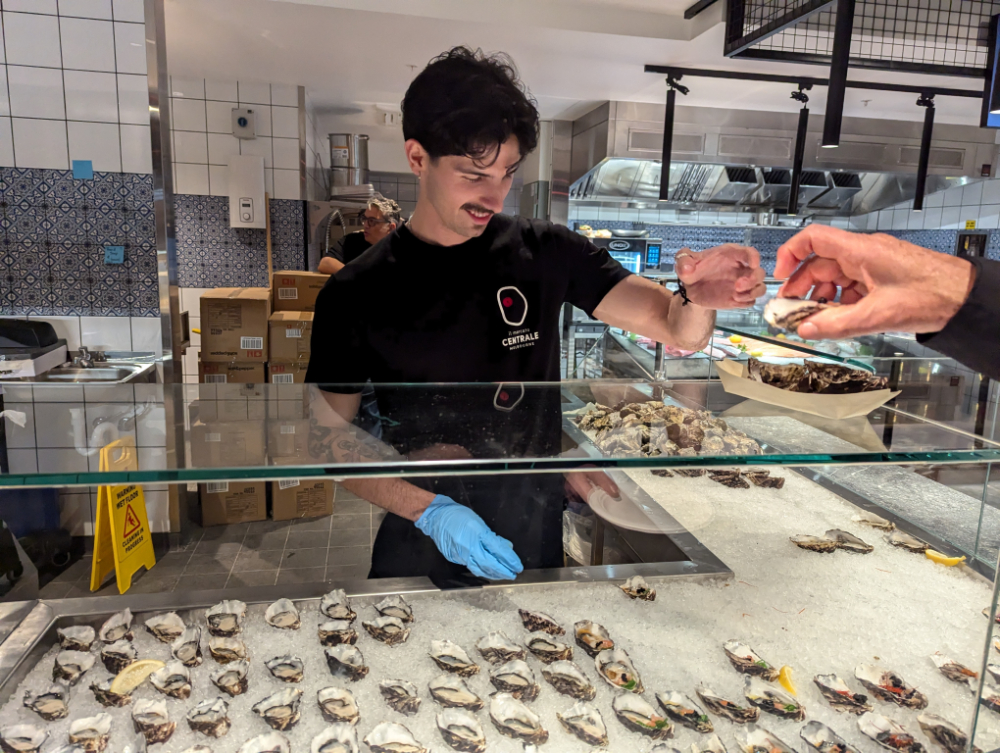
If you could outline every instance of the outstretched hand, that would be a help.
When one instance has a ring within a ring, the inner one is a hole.
[[[725,244],[699,253],[685,248],[678,252],[675,258],[675,268],[679,279],[683,282],[691,302],[708,309],[728,309],[748,307],[765,292],[764,280],[765,272],[760,266],[759,254],[754,248],[733,244]]]

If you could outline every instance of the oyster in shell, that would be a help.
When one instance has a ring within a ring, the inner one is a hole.
[[[345,620],[352,623],[356,617],[356,613],[351,608],[346,593],[343,589],[337,589],[329,592],[322,597],[320,603],[320,611],[331,620]]]
[[[272,676],[281,681],[288,683],[297,683],[302,681],[304,674],[304,662],[298,657],[290,655],[284,655],[273,658],[265,663],[266,668],[268,669]]]
[[[324,719],[330,723],[347,723],[353,725],[357,724],[359,717],[359,708],[353,695],[349,690],[335,687],[328,687],[317,691],[317,701]]]
[[[57,629],[56,633],[59,639],[61,647],[66,650],[83,651],[89,651],[96,638],[96,632],[94,628],[88,625],[74,625]]]
[[[242,623],[247,613],[247,606],[244,602],[237,600],[224,600],[206,610],[206,617],[209,633],[214,636],[223,637],[232,637],[242,631]]]
[[[742,472],[742,476],[758,487],[767,488],[782,489],[784,485],[785,481],[784,477],[771,476],[770,471],[764,470],[751,470]]]
[[[392,679],[380,681],[378,689],[388,705],[394,710],[410,717],[418,712],[421,701],[416,686],[405,680]]]
[[[410,629],[406,627],[403,621],[393,616],[382,616],[370,621],[363,621],[362,625],[373,638],[391,646],[397,645],[406,641],[410,633]]]
[[[1000,713],[1000,689],[986,684],[983,690],[983,694],[980,699],[980,704],[997,713]]]
[[[202,662],[201,639],[201,627],[192,626],[185,629],[171,644],[171,652],[173,657],[187,666],[199,666]]]
[[[0,748],[5,753],[37,753],[49,735],[43,727],[32,724],[17,724],[0,728]]]
[[[406,623],[413,622],[414,620],[412,609],[402,596],[396,595],[387,597],[373,606],[382,616],[394,617]]]
[[[919,539],[904,531],[898,530],[894,530],[889,534],[884,536],[884,540],[891,545],[912,552],[920,554],[924,554],[929,547],[929,544]]]
[[[368,745],[372,753],[426,753],[427,749],[417,741],[406,727],[400,724],[387,722],[381,722],[364,738],[364,742]]]
[[[49,688],[36,694],[29,690],[25,691],[23,698],[23,705],[38,715],[43,719],[50,722],[68,716],[68,688],[60,683],[54,683]]]
[[[978,685],[979,674],[967,667],[939,653],[934,653],[930,658],[946,678],[954,682],[967,685],[974,693]]]
[[[182,634],[186,627],[182,619],[174,612],[169,612],[152,616],[144,622],[147,631],[160,641],[164,643],[171,643],[175,640]]]
[[[542,669],[542,675],[559,693],[581,700],[593,700],[596,694],[596,690],[579,668],[570,661],[562,660],[551,663]]]
[[[70,684],[74,684],[79,681],[83,674],[93,667],[95,663],[95,657],[87,652],[65,650],[59,652],[55,658],[52,675],[54,680],[64,680]]]
[[[831,553],[835,551],[839,545],[837,540],[829,538],[814,536],[806,534],[800,534],[789,538],[790,541],[800,548],[815,552],[826,553]]]
[[[889,670],[864,663],[856,668],[855,675],[862,685],[882,700],[894,703],[900,706],[918,709],[926,708],[928,704],[926,696],[907,684],[902,678]]]
[[[872,552],[874,547],[849,532],[838,529],[832,529],[825,532],[825,538],[833,539],[837,541],[837,548],[852,553],[866,554]]]
[[[730,640],[725,643],[723,647],[726,654],[734,668],[738,671],[748,675],[758,676],[768,681],[774,681],[778,679],[779,671],[764,660],[748,646],[736,640]]]
[[[111,685],[113,678],[108,678],[101,681],[91,683],[90,688],[96,700],[102,705],[106,707],[121,707],[130,704],[133,697],[129,694],[122,694],[111,692]]]
[[[92,717],[80,718],[71,721],[68,730],[68,740],[72,744],[81,746],[90,753],[99,753],[107,748],[113,718],[107,713],[100,713]]]
[[[438,729],[446,743],[453,749],[465,753],[484,753],[486,746],[485,732],[477,718],[470,712],[460,709],[446,709],[436,715],[436,721]]]
[[[565,634],[565,630],[551,617],[541,612],[534,612],[523,609],[518,609],[519,615],[526,630],[533,633],[540,631],[553,635],[560,636]]]
[[[572,658],[572,647],[553,638],[547,633],[540,631],[530,635],[526,642],[527,649],[541,661],[548,664],[560,660],[568,660]]]
[[[795,698],[781,688],[767,683],[758,677],[746,676],[744,694],[750,703],[765,712],[784,718],[802,721],[805,717],[805,709]]]
[[[292,601],[286,598],[281,598],[276,601],[267,607],[264,617],[265,621],[274,628],[294,630],[299,628],[301,624],[299,612]]]
[[[133,705],[132,714],[133,724],[136,732],[140,733],[145,737],[147,745],[162,743],[168,741],[174,732],[177,724],[169,719],[166,702],[162,700],[139,700]]]
[[[556,714],[558,719],[565,729],[587,744],[602,747],[608,745],[608,738],[607,729],[598,710],[592,706],[582,701],[578,702],[564,712]]]
[[[814,681],[821,693],[834,709],[838,711],[847,711],[854,714],[859,715],[872,710],[872,706],[868,702],[868,696],[858,693],[853,693],[842,678],[834,674],[814,676]]]
[[[133,616],[129,608],[126,609],[112,615],[102,626],[98,632],[98,636],[103,643],[114,643],[121,640],[131,641],[133,637],[131,630]]]
[[[659,713],[646,701],[639,695],[628,693],[622,693],[615,696],[612,703],[612,707],[618,719],[625,727],[655,739],[665,739],[673,735],[673,727],[667,717]]]
[[[166,663],[163,667],[150,674],[149,679],[150,683],[156,690],[169,696],[183,700],[189,698],[192,690],[190,672],[184,664],[175,660]]]
[[[749,725],[744,733],[737,731],[734,736],[744,753],[795,753],[795,751],[774,734],[760,726],[754,725]]]
[[[457,674],[463,677],[467,677],[479,672],[479,666],[474,663],[464,649],[450,640],[435,640],[431,642],[430,658],[443,670]]]
[[[576,622],[574,628],[576,643],[592,657],[596,656],[601,651],[613,649],[615,645],[606,628],[599,624],[588,620]]]
[[[634,667],[628,654],[623,649],[612,649],[614,650],[600,652],[595,658],[595,664],[598,674],[609,684],[616,688],[632,692],[637,694],[642,693],[644,689],[640,676]]]
[[[904,753],[922,753],[925,749],[902,725],[884,716],[869,712],[861,716],[858,720],[858,727],[862,732],[883,747],[893,751],[900,751]]]
[[[506,736],[519,739],[531,744],[538,745],[543,744],[548,738],[548,733],[541,725],[540,718],[522,702],[509,693],[497,693],[492,698],[489,709],[490,719],[499,732]]]
[[[359,747],[356,729],[351,724],[341,723],[335,723],[323,730],[312,739],[309,753],[358,753]]]
[[[809,747],[818,753],[858,753],[857,749],[850,745],[841,737],[829,727],[817,721],[809,721],[800,732],[800,737],[806,742]]]
[[[968,743],[968,738],[965,732],[960,728],[939,715],[926,713],[918,715],[917,720],[920,727],[926,736],[948,753],[965,753]],[[981,749],[974,746],[972,750],[976,753]]]
[[[302,691],[296,688],[287,688],[265,698],[252,706],[253,712],[260,716],[273,730],[284,731],[290,729],[299,721],[301,715],[299,709],[302,695]]]
[[[773,298],[765,304],[763,315],[767,323],[776,328],[796,333],[800,323],[809,317],[825,309],[838,305],[829,303],[824,299],[814,300],[805,300],[794,298]]]
[[[324,646],[334,646],[343,643],[354,645],[358,639],[358,634],[351,624],[350,620],[328,620],[321,623],[318,628],[318,632],[320,644]]]
[[[863,511],[853,517],[853,521],[861,523],[876,528],[887,531],[892,531],[896,528],[894,523],[876,514],[869,511]]]
[[[227,664],[213,672],[210,676],[211,682],[222,691],[233,697],[246,693],[248,686],[248,680],[249,662],[245,660],[238,660]]]
[[[492,631],[478,641],[476,645],[481,655],[491,664],[499,664],[516,659],[524,659],[526,655],[525,649],[512,641],[503,631]]]
[[[666,691],[668,692],[655,694],[657,701],[667,716],[682,725],[701,733],[709,733],[715,731],[707,714],[685,695],[675,691]]]
[[[756,722],[759,717],[760,711],[755,707],[743,707],[730,700],[723,698],[707,687],[703,685],[697,688],[697,694],[710,712],[740,724]]]
[[[290,744],[286,737],[278,732],[271,732],[247,740],[239,749],[237,753],[290,753]]]
[[[213,699],[207,699],[199,703],[190,710],[186,716],[187,723],[192,730],[213,737],[218,738],[227,734],[231,726],[228,705],[220,696]]]
[[[210,655],[218,662],[224,664],[240,660],[244,660],[248,658],[248,651],[244,642],[238,638],[213,636],[209,638],[208,645]]]
[[[740,471],[736,470],[718,470],[716,471],[708,471],[708,475],[710,479],[730,488],[739,489],[748,489],[749,485],[741,476]]]
[[[133,645],[127,640],[123,639],[106,645],[102,648],[100,656],[103,664],[110,673],[116,675],[137,658],[138,654]]]
[[[360,650],[348,644],[341,644],[326,648],[324,652],[329,669],[333,676],[345,676],[352,681],[358,681],[368,674],[369,669]]]
[[[490,671],[490,681],[500,692],[508,693],[520,700],[530,702],[537,698],[540,688],[535,679],[534,674],[529,665],[524,660],[514,659]]]
[[[462,708],[474,711],[481,710],[484,706],[483,700],[470,689],[464,679],[458,676],[447,673],[443,673],[432,680],[427,687],[433,699],[442,706],[449,708]]]

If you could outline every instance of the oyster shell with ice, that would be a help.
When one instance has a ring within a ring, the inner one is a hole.
[[[850,745],[827,725],[817,721],[810,721],[800,730],[800,736],[810,748],[818,753],[858,753],[857,749]]]
[[[891,521],[884,518],[870,511],[863,511],[853,517],[853,521],[865,524],[869,526],[887,531],[893,531],[896,525]]]
[[[575,622],[574,632],[576,643],[592,657],[596,656],[601,651],[613,649],[615,645],[606,628],[599,624],[588,620]]]
[[[238,753],[290,753],[290,744],[286,737],[278,732],[270,732],[265,734],[257,736],[248,740],[239,748]]]
[[[714,728],[707,714],[685,695],[676,691],[669,691],[655,694],[658,703],[668,717],[681,724],[698,732],[705,733],[713,732]]]
[[[59,651],[55,658],[52,675],[54,680],[63,680],[71,684],[78,682],[82,675],[94,666],[95,658],[92,653],[70,650]]]
[[[462,708],[474,711],[481,710],[484,706],[483,700],[469,688],[465,680],[461,677],[447,673],[442,673],[429,683],[428,688],[432,698],[441,705],[447,708]]]
[[[60,683],[54,683],[46,689],[36,694],[29,690],[25,691],[23,698],[23,705],[47,721],[52,721],[66,717],[68,713],[68,688]]]
[[[348,644],[341,644],[326,648],[324,652],[329,670],[333,676],[345,676],[352,681],[357,681],[368,675],[369,669],[360,650]]]
[[[419,742],[406,727],[400,724],[387,722],[381,722],[364,738],[364,742],[368,745],[372,753],[426,753],[427,749]]]
[[[68,736],[69,743],[81,746],[90,753],[99,753],[106,749],[110,735],[112,719],[108,713],[100,713],[92,717],[81,718],[70,721]]]
[[[740,724],[751,722],[756,722],[761,712],[755,707],[743,707],[730,700],[723,698],[706,686],[702,685],[697,688],[696,692],[708,711]]]
[[[373,606],[382,616],[394,617],[406,623],[413,622],[414,618],[412,610],[410,606],[401,595],[393,595],[387,597]]]
[[[479,672],[479,666],[474,663],[466,652],[457,644],[449,640],[431,640],[430,658],[443,670],[467,677]]]
[[[823,696],[836,711],[847,711],[854,714],[859,715],[872,710],[872,706],[868,702],[868,696],[858,693],[853,693],[844,680],[835,674],[816,675],[813,680]]]
[[[190,673],[186,666],[179,661],[174,660],[167,663],[162,667],[149,675],[150,684],[157,690],[166,695],[183,700],[190,697],[192,687]]]
[[[62,628],[58,628],[56,632],[60,642],[61,647],[66,650],[83,651],[89,651],[96,638],[96,631],[92,626],[86,625],[73,625]]]
[[[152,634],[158,640],[164,643],[171,643],[175,640],[182,634],[186,627],[184,621],[174,612],[168,612],[152,616],[145,621],[144,624],[148,632]]]
[[[283,682],[290,683],[296,683],[301,682],[304,676],[304,662],[298,657],[290,655],[282,655],[265,662],[266,667],[273,677]]]
[[[884,716],[869,712],[861,716],[858,720],[858,726],[862,733],[869,737],[880,745],[890,750],[905,753],[922,753],[925,749],[902,725]]]
[[[140,733],[145,737],[147,745],[151,745],[165,742],[170,739],[176,728],[176,723],[169,719],[166,702],[162,700],[138,700],[132,707],[132,720],[136,732]]]
[[[872,552],[874,547],[849,532],[839,529],[832,529],[825,532],[825,537],[829,539],[833,539],[837,541],[837,548],[852,553],[866,554]]]
[[[319,641],[322,646],[334,646],[343,643],[354,645],[358,639],[358,633],[353,627],[350,620],[332,619],[320,623],[318,630]]]
[[[476,646],[481,655],[491,664],[498,664],[510,661],[514,659],[524,659],[526,655],[525,649],[512,641],[503,631],[492,631],[478,641]]]
[[[300,706],[302,691],[296,688],[286,688],[263,699],[251,707],[253,712],[260,716],[272,729],[280,731],[288,730],[297,724],[301,716],[300,711]]]
[[[639,695],[628,693],[623,693],[615,696],[612,703],[612,707],[616,716],[623,725],[629,729],[650,737],[654,739],[665,739],[673,735],[673,727],[667,717],[657,711]]]
[[[934,653],[930,658],[946,678],[954,682],[967,685],[974,693],[978,685],[979,673],[976,672],[946,656],[939,653]]]
[[[768,684],[758,677],[747,676],[745,680],[745,696],[749,702],[763,711],[779,717],[801,721],[805,718],[805,709],[794,697],[779,687]]]
[[[926,736],[948,753],[963,753],[967,750],[968,742],[967,734],[959,727],[941,716],[934,714],[925,713],[918,715],[917,720],[920,727]],[[980,749],[973,745],[973,752],[978,753]]]
[[[421,701],[416,686],[408,681],[396,679],[390,679],[379,682],[379,690],[388,705],[394,710],[410,717],[418,712]]]
[[[543,728],[539,717],[522,702],[509,693],[497,693],[492,698],[489,709],[490,719],[498,731],[505,736],[520,739],[530,744],[539,745],[544,743],[548,738],[548,732]]]
[[[1000,688],[995,687],[985,684],[983,690],[982,696],[980,698],[980,704],[997,713],[1000,713]]]
[[[100,657],[102,662],[110,674],[117,674],[134,661],[136,660],[138,653],[133,645],[127,640],[123,639],[104,646],[101,651]]]
[[[401,619],[393,616],[381,616],[373,620],[362,622],[363,628],[374,638],[387,645],[394,646],[405,642],[409,636],[410,630]]]
[[[737,671],[749,675],[758,676],[768,681],[774,681],[778,679],[779,671],[763,659],[747,645],[735,640],[729,640],[723,646],[724,650],[731,663]]]
[[[570,661],[560,659],[542,668],[542,675],[559,693],[581,700],[593,700],[596,694],[596,690],[579,668]]]
[[[526,646],[531,653],[542,662],[549,663],[561,660],[568,660],[572,658],[572,647],[553,638],[547,632],[539,631],[530,635],[526,641]]]
[[[648,584],[642,576],[638,575],[629,578],[620,587],[623,592],[631,598],[649,601],[655,600],[656,592],[654,588]]]
[[[109,617],[98,631],[98,636],[103,643],[112,643],[122,640],[126,640],[131,641],[133,636],[131,630],[133,616],[129,608],[116,613]]]
[[[301,624],[301,618],[298,610],[292,601],[286,598],[281,598],[269,605],[265,612],[264,618],[267,623],[273,627],[281,629],[295,630],[299,628]]]
[[[838,541],[835,539],[804,534],[789,537],[790,541],[800,548],[815,552],[826,553],[833,553],[838,547]]]
[[[213,699],[207,699],[197,704],[187,713],[186,718],[188,725],[193,731],[201,733],[207,736],[218,738],[227,734],[231,726],[228,704],[220,696]]]
[[[210,655],[218,662],[224,664],[248,658],[248,651],[244,642],[238,638],[228,637],[213,636],[209,638],[208,645]]]
[[[727,753],[727,749],[718,734],[712,733],[706,736],[697,740],[691,747],[691,753]],[[650,753],[655,753],[655,749]]]
[[[322,614],[332,620],[345,620],[351,623],[356,618],[356,614],[351,608],[346,593],[343,589],[335,589],[324,595],[321,599],[319,608]]]
[[[520,608],[518,612],[525,629],[532,633],[540,631],[553,635],[560,636],[565,634],[565,630],[551,617],[541,612],[534,612]]]
[[[891,545],[912,552],[920,554],[924,554],[929,547],[929,544],[910,534],[901,530],[895,530],[884,536],[884,540]]]
[[[214,636],[223,637],[232,637],[242,631],[242,624],[247,612],[247,606],[244,602],[237,600],[224,600],[206,610],[206,617],[209,633]]]
[[[244,660],[237,660],[227,664],[213,672],[210,676],[211,682],[218,688],[232,697],[246,693],[248,686],[249,661]]]
[[[132,703],[132,695],[117,693],[111,691],[111,684],[114,678],[108,678],[101,681],[91,683],[90,688],[96,700],[102,705],[106,707],[121,707]]]
[[[452,749],[466,753],[483,753],[486,749],[486,740],[484,731],[476,716],[468,711],[460,709],[446,709],[436,715],[437,727],[443,739]]]
[[[37,753],[49,735],[43,727],[32,724],[16,724],[0,728],[0,749],[6,753]]]
[[[642,693],[644,689],[640,676],[634,667],[628,654],[623,649],[612,649],[614,650],[600,652],[595,658],[595,664],[598,674],[609,684],[616,688],[636,693]]]
[[[578,702],[564,712],[556,714],[558,719],[565,729],[587,744],[602,747],[608,745],[608,738],[607,729],[599,711],[589,704],[582,701]]]
[[[341,723],[336,723],[331,725],[312,738],[310,749],[310,753],[358,753],[359,747],[356,729],[351,724]]]
[[[173,657],[187,666],[199,666],[202,662],[201,639],[201,627],[192,626],[185,629],[171,644],[171,653]]]
[[[796,298],[773,298],[765,304],[763,315],[767,323],[776,328],[796,333],[800,323],[809,317],[837,304],[828,302],[824,299],[812,300],[804,300]]]
[[[323,718],[330,723],[347,723],[353,725],[357,724],[359,717],[359,708],[353,694],[349,690],[336,687],[328,687],[318,690],[317,695],[317,701]]]
[[[793,749],[771,732],[757,725],[749,725],[745,732],[735,731],[734,736],[744,753],[796,753]]]
[[[862,685],[882,700],[894,703],[900,706],[918,709],[926,708],[928,704],[926,696],[907,684],[903,679],[891,671],[874,665],[862,664],[856,668],[855,675]]]
[[[514,659],[490,671],[490,681],[499,692],[509,693],[519,700],[530,702],[537,698],[540,688],[535,679],[534,673],[524,660]]]

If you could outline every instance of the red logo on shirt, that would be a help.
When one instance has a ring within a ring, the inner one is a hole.
[[[504,322],[510,326],[517,327],[522,325],[527,317],[528,301],[518,288],[511,286],[506,286],[499,289],[497,293],[497,299]]]
[[[504,298],[503,299],[502,303],[505,308],[509,308],[513,303],[513,299],[509,296]]]

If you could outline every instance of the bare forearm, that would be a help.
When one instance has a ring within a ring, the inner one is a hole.
[[[636,277],[630,277],[620,283],[611,291],[594,311],[594,315],[607,323],[669,345],[687,350],[700,350],[708,344],[715,325],[715,311],[690,303],[684,306],[681,297],[651,281]]]

